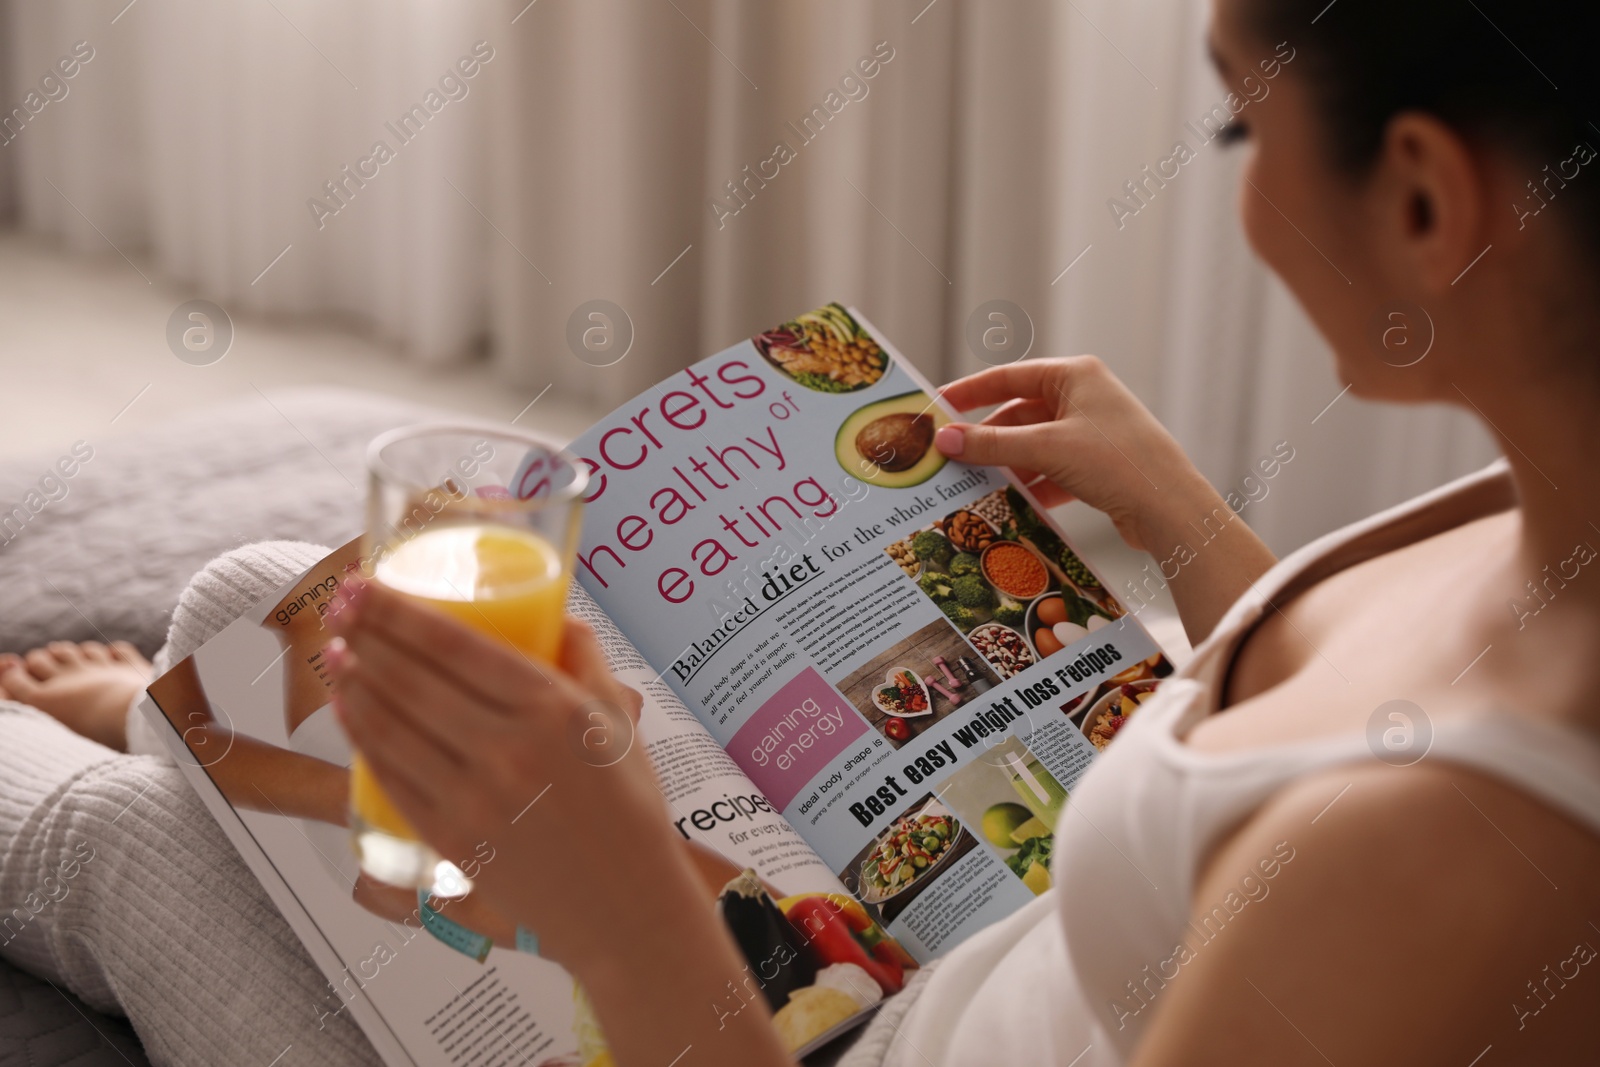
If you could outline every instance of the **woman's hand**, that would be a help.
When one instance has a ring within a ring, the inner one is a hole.
[[[641,697],[614,680],[590,628],[566,618],[559,664],[539,665],[438,611],[372,583],[353,586],[330,624],[343,641],[332,649],[335,708],[347,731],[391,801],[424,839],[447,858],[475,857],[473,898],[539,936],[540,954],[565,966],[588,991],[617,1064],[670,1063],[693,1045],[698,1063],[761,1066],[789,1063],[763,1004],[723,1020],[714,1009],[749,972],[713,908],[700,875],[672,825],[642,743],[634,742]]]
[[[1082,356],[1035,360],[993,367],[958,380],[941,390],[942,397],[961,412],[1000,403],[1000,407],[978,424],[954,423],[939,430],[935,445],[947,456],[969,463],[1010,467],[1047,508],[1078,499],[1107,514],[1130,547],[1144,551],[1159,551],[1180,510],[1220,499],[1168,431],[1097,357]]]
[[[612,910],[640,911],[638,873],[665,853],[682,851],[670,838],[664,803],[641,745],[632,745],[641,697],[615,680],[589,627],[567,618],[559,664],[544,666],[434,610],[373,583],[357,587],[331,625],[344,641],[334,654],[335,707],[346,729],[391,800],[427,843],[458,864],[476,857],[475,896],[539,934],[546,955],[564,962],[593,952],[604,929],[619,920]]]
[[[1139,400],[1094,356],[1031,360],[990,368],[952,383],[940,392],[959,412],[1000,403],[1000,407],[978,424],[954,423],[940,429],[934,443],[944,455],[970,463],[1009,467],[1047,508],[1077,499],[1107,514],[1130,547],[1155,554],[1163,585],[1169,586],[1191,642],[1197,644],[1209,634],[1228,607],[1275,562],[1273,555],[1191,463],[1181,446]]]

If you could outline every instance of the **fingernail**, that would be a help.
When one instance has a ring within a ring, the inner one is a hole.
[[[957,425],[948,425],[939,429],[935,438],[935,446],[944,455],[952,458],[959,457],[964,450],[965,429]]]
[[[325,653],[328,658],[329,669],[336,677],[341,674],[348,661],[348,651],[346,643],[343,637],[336,637],[325,647]]]

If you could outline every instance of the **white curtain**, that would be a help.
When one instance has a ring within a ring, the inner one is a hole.
[[[20,219],[30,229],[59,233],[74,250],[115,255],[108,245],[193,288],[235,313],[353,315],[421,360],[445,360],[464,353],[484,331],[488,266],[478,208],[486,209],[491,108],[482,87],[498,73],[495,57],[449,99],[439,89],[440,78],[481,39],[491,3],[363,0],[326,4],[303,0],[70,0],[48,4],[19,0],[10,4],[10,76],[5,108],[21,103],[55,61],[82,40],[94,50],[61,99],[47,104],[1,152],[12,153]],[[407,145],[387,129],[432,89],[444,103]],[[396,152],[363,187],[340,172],[358,166],[380,139]],[[341,210],[318,220],[308,205],[314,197]],[[344,181],[344,208],[324,190],[328,181]]]
[[[1035,354],[1098,352],[1148,400],[1220,486],[1234,486],[1282,440],[1296,457],[1245,516],[1280,550],[1487,461],[1487,438],[1454,412],[1375,409],[1339,392],[1327,354],[1285,292],[1251,260],[1235,219],[1237,161],[1210,145],[1119,229],[1106,202],[1173,148],[1224,95],[1202,58],[1206,0],[777,0],[351,0],[329,5],[307,0],[1,0],[7,7],[6,110],[78,39],[91,42],[96,56],[1,154],[19,222],[96,255],[123,253],[240,314],[349,316],[395,342],[405,358],[446,363],[486,346],[507,383],[608,407],[698,357],[830,299],[857,305],[936,380],[979,366],[964,342],[966,318],[986,299],[1010,300],[1032,317]],[[567,350],[566,321],[578,304],[598,297],[622,306],[634,325],[633,347],[619,364],[596,369]],[[406,144],[388,129],[482,41],[494,53]],[[382,139],[395,151],[363,185],[345,179]],[[816,107],[828,118],[809,142],[798,128]],[[740,183],[746,203],[733,215],[727,183]],[[343,206],[325,194],[324,182],[344,180]],[[315,219],[310,198],[340,210]]]

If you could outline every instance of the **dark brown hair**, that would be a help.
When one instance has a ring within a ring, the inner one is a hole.
[[[1550,196],[1593,259],[1600,263],[1600,158],[1586,164],[1572,177],[1574,152],[1581,143],[1600,153],[1600,99],[1596,92],[1600,53],[1600,5],[1591,0],[1306,0],[1242,0],[1246,23],[1263,41],[1286,41],[1298,51],[1293,70],[1307,82],[1326,135],[1330,163],[1345,173],[1363,175],[1377,158],[1389,120],[1403,111],[1417,110],[1437,116],[1477,144],[1508,150],[1528,165],[1527,205],[1539,207],[1535,194]]]

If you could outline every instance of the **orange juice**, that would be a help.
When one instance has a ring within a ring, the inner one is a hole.
[[[441,611],[538,661],[553,662],[559,654],[568,581],[561,555],[551,543],[536,534],[508,526],[473,524],[433,528],[398,544],[375,568],[375,578],[386,586]],[[358,754],[351,766],[352,811],[362,823],[398,838],[415,841],[418,836],[383,793]]]
[[[514,527],[474,524],[435,528],[398,544],[375,568],[375,578],[386,586],[454,616],[468,625],[539,660],[551,663],[558,654],[567,590],[560,554],[545,538]]]

